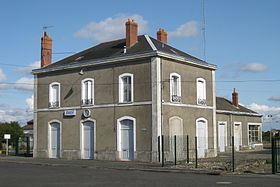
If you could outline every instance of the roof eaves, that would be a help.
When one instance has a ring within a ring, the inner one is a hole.
[[[78,63],[61,65],[59,66],[55,66],[48,68],[36,69],[32,70],[32,74],[36,74],[41,73],[54,71],[61,70],[79,68],[94,65],[98,65],[102,64],[115,62],[118,61],[124,61],[142,58],[148,57],[155,56],[157,55],[157,51],[155,51],[149,52],[151,51],[137,54],[128,55],[119,57],[104,58],[102,59],[94,60],[82,61]]]
[[[169,58],[180,61],[187,62],[187,63],[203,67],[208,68],[215,70],[218,69],[216,65],[211,64],[207,63],[209,64],[203,64],[194,62],[189,60],[184,57],[178,55],[174,55],[160,51],[158,51],[158,55],[164,57]]]
[[[241,112],[234,111],[224,110],[216,110],[217,113],[231,114],[240,115],[244,115],[253,116],[262,117],[262,114],[255,113]]]

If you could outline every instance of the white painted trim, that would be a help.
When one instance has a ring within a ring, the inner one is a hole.
[[[52,86],[54,85],[58,85],[58,107],[62,106],[61,105],[61,98],[60,100],[61,96],[61,87],[59,82],[53,82],[49,84],[49,95],[48,93],[49,97],[49,102],[53,102],[53,98],[51,97],[53,97],[51,93],[52,93]]]
[[[37,156],[37,151],[38,151],[37,147],[38,143],[37,140],[38,142],[37,133],[37,125],[38,121],[37,118],[37,114],[38,113],[34,112],[34,127],[33,127],[34,129],[33,134],[34,132],[33,136],[34,140],[33,147],[33,157],[36,158]],[[37,75],[34,75],[34,105],[33,109],[34,111],[37,110],[37,105],[38,97],[37,93],[38,85],[37,87],[38,83],[38,80]]]
[[[175,72],[171,72],[173,73],[170,73],[169,80],[170,80],[169,82],[170,88],[169,93],[170,91],[170,102],[174,102],[172,100],[172,90],[173,92],[172,84],[173,82],[171,81],[173,81],[172,77],[174,76],[178,77],[178,86],[177,90],[178,94],[176,95],[181,96],[181,75]]]
[[[213,126],[214,142],[214,151],[216,156],[217,152],[217,145],[218,147],[217,140],[217,125],[216,120],[217,122],[216,113],[216,83],[215,72],[216,71],[212,70],[212,92],[213,102],[212,100],[213,104]],[[207,87],[205,88],[207,89]],[[205,91],[207,92],[207,90]]]
[[[60,143],[59,141],[60,145],[59,156],[58,158],[62,157],[62,122],[58,120],[52,120],[48,122],[48,134],[47,138],[48,146],[48,154],[49,158],[53,158],[51,156],[51,150],[50,152],[51,148],[50,146],[51,139],[51,135],[50,137],[51,133],[50,135],[51,125],[53,123],[57,123],[59,124],[60,132]]]
[[[95,94],[94,93],[95,88],[94,90],[94,79],[92,78],[86,78],[82,80],[81,83],[81,100],[85,99],[85,89],[84,88],[85,84],[83,84],[87,81],[92,81],[92,91],[91,89],[93,103],[91,104],[94,105],[95,96],[94,98]]]
[[[56,111],[60,111],[74,109],[84,109],[97,108],[101,108],[116,107],[120,107],[133,106],[150,105],[152,104],[152,101],[145,101],[141,102],[125,103],[109,104],[105,104],[89,106],[78,106],[68,107],[52,108],[45,108],[39,109],[33,112],[41,112]]]
[[[161,79],[161,60],[159,57],[155,57],[151,59],[151,73],[152,93],[152,162],[158,162],[158,155],[159,157],[158,150],[158,143],[162,143],[160,138],[160,142],[158,142],[158,136],[161,136],[161,98],[162,100],[161,91],[161,84],[162,86]]]
[[[124,101],[123,88],[123,82],[122,78],[127,76],[130,77],[131,77],[131,101],[127,101],[129,102],[133,102],[134,100],[134,75],[130,73],[122,73],[124,74],[119,75],[119,103],[126,103],[128,102]]]
[[[196,98],[197,101],[197,104],[200,105],[198,101],[198,99],[206,99],[204,100],[208,99],[206,97],[206,80],[205,79],[200,77],[201,78],[197,78],[196,81],[196,86],[197,90],[196,88],[197,92],[196,96],[197,100]],[[202,82],[203,84],[203,89],[202,98],[199,98],[198,95],[200,91],[199,90],[198,86],[198,82]]]
[[[124,120],[132,120],[133,122],[133,132],[134,148],[134,154],[136,151],[136,119],[134,117],[128,116],[124,116],[122,117],[117,119],[117,151],[119,152],[121,151],[120,147],[121,149],[120,140],[120,129],[121,121]],[[121,159],[120,155],[119,154],[119,159]],[[134,155],[134,160],[135,158],[135,153]]]
[[[165,102],[164,104],[163,102],[163,105],[172,106],[185,107],[194,108],[209,109],[214,109],[214,107],[210,106],[195,105],[188,104],[176,103]]]
[[[224,110],[216,110],[217,113],[228,114],[244,115],[253,116],[262,117],[262,115],[260,114],[251,113],[243,112],[239,112]]]
[[[247,125],[247,131],[248,143],[248,147],[250,145],[249,136],[249,125],[255,125],[260,126],[259,129],[260,127],[259,131],[260,135],[259,134],[261,143],[262,143],[262,123],[248,122]]]
[[[228,140],[228,134],[227,136],[228,132],[228,131],[227,127],[228,129],[227,121],[218,121],[218,137],[219,135],[219,125],[221,124],[225,124],[225,146],[227,147],[228,146],[227,142]],[[219,144],[221,142],[218,142],[218,146]]]
[[[94,142],[93,147],[93,158],[91,159],[95,159],[96,157],[96,120],[94,119],[88,118],[84,120],[81,120],[80,123],[80,153],[81,159],[86,159],[84,158],[83,145],[83,135],[84,137],[83,132],[83,123],[89,121],[93,122],[93,132],[94,130],[93,139]]]
[[[157,49],[154,44],[151,40],[149,36],[145,34],[146,35],[144,35],[146,39],[153,51],[156,51]]]

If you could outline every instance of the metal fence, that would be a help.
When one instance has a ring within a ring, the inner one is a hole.
[[[279,137],[275,137],[273,138],[272,139],[272,172],[273,174],[280,173],[280,139]]]
[[[177,167],[196,168],[203,168],[213,170],[219,170],[227,172],[262,172],[271,173],[271,149],[263,149],[261,142],[250,142],[247,137],[245,138],[230,136],[232,137],[218,137],[217,140],[218,144],[215,148],[213,137],[193,136],[185,136],[164,136],[158,137],[158,160],[162,166],[171,165],[181,165]]]

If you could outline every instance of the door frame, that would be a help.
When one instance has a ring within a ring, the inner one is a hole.
[[[117,119],[117,145],[118,159],[122,160],[126,160],[127,159],[122,159],[121,157],[121,153],[120,136],[121,133],[120,132],[121,121],[124,120],[132,120],[133,122],[133,138],[134,144],[133,151],[134,151],[133,155],[134,155],[133,159],[135,160],[136,144],[136,119],[130,116],[124,116],[122,117]]]
[[[88,121],[93,122],[93,142],[94,140],[93,145],[93,158],[90,159],[95,159],[96,157],[96,120],[91,118],[86,118],[88,119],[81,120],[80,123],[80,155],[81,159],[85,159],[87,158],[84,158],[83,147],[83,136],[84,138],[83,131],[83,123]]]
[[[218,121],[218,145],[219,151],[220,153],[219,143],[220,145],[219,136],[219,132],[220,134],[219,130],[219,126],[220,124],[224,124],[225,128],[225,135],[224,133],[225,137],[225,151],[226,153],[227,141],[228,137],[227,136],[227,130],[228,132],[227,125],[227,121]]]
[[[198,137],[198,132],[197,128],[198,124],[198,121],[205,121],[205,129],[206,133],[205,136],[206,134],[206,138],[205,141],[206,139],[205,146],[206,152],[204,153],[207,153],[208,147],[208,140],[209,136],[208,131],[208,123],[207,119],[206,119],[202,117],[201,117],[197,119],[196,120],[196,137]],[[198,157],[201,158],[205,158],[205,154],[204,157]]]
[[[240,151],[240,149],[242,146],[242,136],[243,138],[242,133],[243,133],[242,128],[242,122],[234,122],[233,129],[233,134],[235,138],[235,126],[238,125],[240,126],[240,141],[239,150],[237,151]],[[236,146],[235,142],[234,145],[235,146]]]
[[[47,137],[48,141],[47,139],[48,145],[48,157],[50,158],[54,158],[52,157],[51,156],[51,124],[54,123],[58,123],[59,125],[60,132],[59,134],[60,138],[59,143],[60,145],[59,156],[55,158],[60,158],[62,155],[62,122],[58,120],[52,120],[48,122],[48,137],[47,135],[48,139]]]

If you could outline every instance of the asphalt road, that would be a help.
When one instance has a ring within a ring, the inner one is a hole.
[[[10,163],[0,162],[0,187],[19,186],[37,187],[42,186],[76,187],[83,186],[173,186],[192,186],[190,187],[199,186],[247,186],[279,186],[280,180],[280,176],[218,176],[199,174],[190,174],[159,172],[135,171],[118,170],[108,169],[96,169],[79,167],[61,166],[50,166],[27,164]]]

